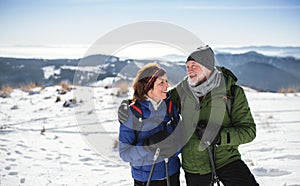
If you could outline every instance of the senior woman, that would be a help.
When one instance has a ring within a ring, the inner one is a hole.
[[[170,100],[167,90],[169,86],[166,71],[153,62],[142,67],[138,72],[135,78],[133,85],[134,94],[132,99],[123,101],[121,105],[119,109],[119,119],[120,123],[119,138],[119,153],[121,158],[126,162],[130,162],[132,176],[134,180],[134,186],[140,186],[148,184],[151,182],[151,186],[165,186],[169,185],[176,186],[180,185],[179,177],[180,167],[180,161],[178,157],[179,148],[176,144],[174,136],[172,134],[176,127],[180,118],[175,106]],[[160,150],[158,159],[153,159],[157,153],[157,149]],[[122,112],[120,112],[120,108],[125,112],[126,118],[122,117]],[[128,110],[125,109],[127,105]]]

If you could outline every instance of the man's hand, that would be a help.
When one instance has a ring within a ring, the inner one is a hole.
[[[202,120],[198,122],[196,129],[196,133],[200,141],[199,150],[201,151],[207,148],[208,146],[218,144],[220,143],[220,134],[219,134],[221,127],[221,125],[212,123],[207,124],[207,122]]]
[[[159,132],[155,134],[146,139],[143,144],[145,149],[149,151],[153,151],[153,152],[158,148],[160,148],[160,152],[159,156],[163,158],[168,158],[173,156],[177,151],[177,143],[176,145],[174,136],[166,132]]]

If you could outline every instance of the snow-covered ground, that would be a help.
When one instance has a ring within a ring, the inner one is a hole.
[[[59,95],[56,90],[61,88],[58,86],[41,89],[39,94],[30,95],[20,90],[16,90],[12,93],[10,98],[0,98],[0,185],[6,186],[23,185],[79,185],[120,186],[133,185],[129,165],[119,159],[117,149],[113,149],[118,133],[117,108],[123,97],[115,97],[117,90],[112,88],[106,89],[102,87],[75,87],[76,89],[63,95]],[[260,184],[269,186],[300,185],[300,131],[300,94],[259,93],[248,89],[246,93],[257,125],[257,137],[253,142],[240,146],[243,158],[254,174]],[[63,107],[64,102],[76,97],[77,103],[68,107]],[[183,186],[185,186],[184,175],[182,171],[181,180]],[[55,102],[58,96],[62,97],[60,102]]]

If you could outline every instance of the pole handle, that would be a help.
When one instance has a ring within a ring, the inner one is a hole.
[[[158,159],[160,151],[160,148],[157,148],[154,155],[153,160],[156,161]]]

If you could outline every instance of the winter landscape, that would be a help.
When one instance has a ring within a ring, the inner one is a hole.
[[[167,0],[160,1],[118,0],[0,0],[0,166],[0,186],[59,186],[96,186],[132,186],[133,182],[129,163],[124,162],[119,158],[117,141],[119,125],[117,117],[117,109],[122,100],[132,96],[130,85],[138,70],[145,64],[151,62],[157,63],[168,72],[168,80],[174,85],[185,76],[185,61],[190,52],[202,45],[209,45],[213,48],[217,65],[229,68],[238,77],[238,84],[244,87],[254,119],[257,125],[257,136],[253,142],[239,146],[242,157],[262,186],[300,186],[300,21],[300,0],[257,0],[247,1],[229,0],[225,1]],[[181,169],[181,185],[186,186],[183,172]]]
[[[300,186],[300,37],[300,1],[294,0],[211,1],[179,0],[175,1],[103,0],[30,0],[26,1],[12,0],[0,0],[0,21],[1,25],[0,38],[0,186],[86,186],[132,186],[133,182],[129,163],[124,162],[119,158],[117,141],[119,125],[117,117],[117,109],[122,100],[131,97],[132,90],[130,85],[138,70],[145,64],[151,62],[157,63],[167,71],[169,81],[174,85],[185,76],[185,61],[188,55],[199,46],[208,44],[214,51],[217,65],[229,68],[238,78],[238,84],[244,87],[252,113],[257,126],[257,136],[253,142],[239,146],[242,156],[261,186]],[[181,171],[181,185],[186,186],[183,169]]]
[[[75,86],[63,84],[44,87],[36,87],[29,89],[13,89],[8,98],[0,97],[0,185],[10,186],[17,185],[96,185],[103,186],[107,185],[124,186],[133,184],[129,164],[122,162],[119,157],[115,142],[118,134],[117,108],[121,101],[131,95],[131,91],[127,92],[117,87],[111,86],[114,78],[105,78],[94,85],[86,86]],[[300,141],[299,137],[300,133],[300,93],[277,93],[261,92],[245,87],[251,110],[257,125],[257,137],[253,142],[240,146],[243,158],[256,177],[260,185],[285,186],[293,186],[300,185]],[[182,171],[181,182],[185,186],[184,175]]]

